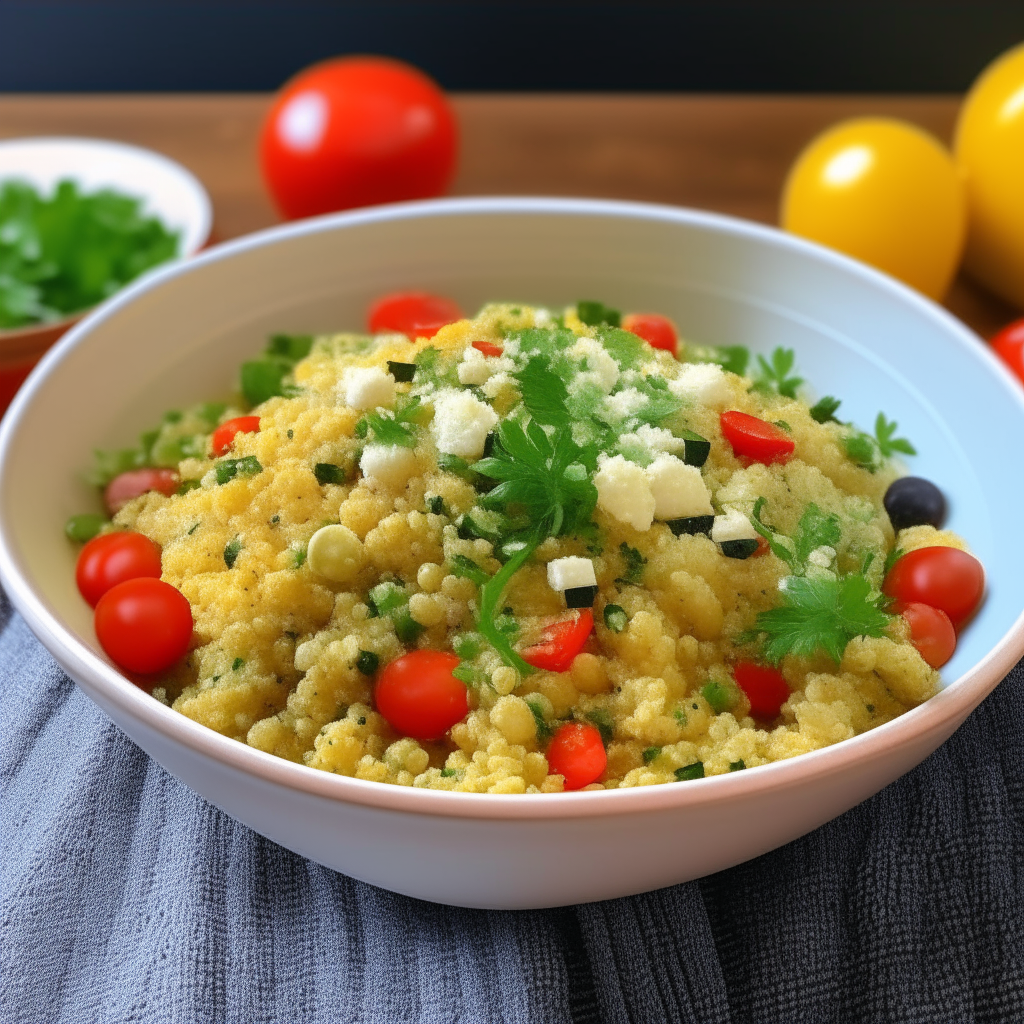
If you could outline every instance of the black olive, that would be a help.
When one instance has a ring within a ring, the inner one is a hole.
[[[899,531],[908,527],[927,524],[940,528],[945,520],[946,512],[946,501],[941,491],[927,479],[915,477],[904,477],[892,482],[884,497],[884,505],[895,530]]]

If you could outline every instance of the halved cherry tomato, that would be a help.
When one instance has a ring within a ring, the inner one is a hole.
[[[545,628],[543,640],[521,652],[523,659],[529,664],[537,668],[557,672],[564,672],[569,669],[576,655],[580,652],[594,628],[594,621],[592,609],[584,608],[575,617],[557,622]]]
[[[120,667],[132,672],[148,674],[162,671],[172,666],[187,652],[192,637],[193,621],[190,603],[176,588],[159,579],[141,577],[124,581],[106,592],[96,606],[94,624],[97,637],[108,656]]]
[[[373,333],[395,332],[405,334],[411,341],[421,337],[430,339],[443,327],[464,318],[462,311],[453,301],[443,297],[420,292],[403,292],[384,296],[372,305],[368,314],[369,329]]]
[[[659,314],[651,314],[636,313],[626,315],[622,320],[622,328],[642,338],[655,348],[669,351],[673,356],[677,356],[678,342],[678,336],[674,325],[671,320]]]
[[[720,413],[720,424],[723,434],[730,444],[736,456],[765,464],[784,463],[790,458],[795,448],[795,441],[786,431],[774,424],[736,410]]]
[[[472,342],[472,346],[479,351],[486,357],[500,357],[503,353],[503,346],[489,341],[481,340]]]
[[[1006,326],[991,339],[992,348],[998,356],[1009,368],[1022,383],[1024,383],[1024,317]]]
[[[81,594],[93,608],[104,594],[115,586],[127,580],[142,577],[160,578],[161,572],[161,550],[159,546],[143,534],[125,531],[98,535],[87,542],[80,551],[76,565],[76,581]]]
[[[750,557],[760,557],[768,554],[771,550],[770,545],[766,538],[760,535],[756,538],[757,542],[757,547]]]
[[[949,661],[955,651],[957,640],[955,630],[947,614],[940,609],[921,603],[911,603],[902,608],[900,613],[910,628],[911,642],[921,655],[925,662],[935,669],[940,668]]]
[[[591,725],[577,722],[570,722],[562,725],[555,732],[547,751],[547,758],[550,773],[563,775],[565,791],[577,790],[597,780],[605,770],[607,763],[607,755],[598,729]]]
[[[883,583],[882,592],[904,605],[916,603],[925,604],[944,612],[958,631],[977,609],[983,596],[985,581],[984,569],[977,559],[963,551],[951,547],[934,546],[912,550],[899,558],[891,568]]]
[[[388,664],[381,672],[375,690],[376,708],[396,731],[410,737],[427,740],[438,739],[467,715],[469,708],[466,684],[452,675],[460,660],[453,654],[424,649],[420,649],[401,656]]]
[[[167,496],[174,495],[180,484],[179,474],[172,469],[148,467],[121,473],[108,484],[104,492],[104,503],[112,516],[129,501],[149,491],[157,491]]]
[[[260,416],[243,416],[231,419],[219,425],[212,435],[211,440],[212,453],[215,457],[224,456],[231,447],[234,438],[237,433],[259,432],[260,426]]]
[[[790,688],[783,674],[774,668],[749,662],[740,662],[733,666],[733,674],[736,682],[746,695],[750,703],[750,714],[755,718],[767,720],[776,718],[779,714],[782,706],[790,695]]]

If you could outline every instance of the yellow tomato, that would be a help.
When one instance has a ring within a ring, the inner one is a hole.
[[[956,159],[965,175],[969,222],[964,266],[972,276],[1010,302],[1024,308],[1024,48],[1023,44],[1007,52],[991,64],[974,83],[966,97],[959,116],[954,147]]]
[[[958,267],[966,230],[966,206],[960,177],[950,154],[940,142],[920,128],[894,119],[864,118],[840,123],[815,138],[800,154],[789,173],[782,196],[781,223],[785,229],[844,252],[889,273],[937,300],[942,298]]]

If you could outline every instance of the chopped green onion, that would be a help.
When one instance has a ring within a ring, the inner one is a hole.
[[[346,480],[346,474],[343,468],[334,464],[326,463],[317,463],[314,468],[314,474],[317,480],[321,485],[330,484],[343,484]]]
[[[379,657],[376,653],[364,650],[360,650],[355,665],[358,671],[365,676],[372,676],[377,672],[379,665]]]
[[[223,551],[223,558],[228,569],[232,569],[243,546],[240,539],[235,538],[226,545]]]
[[[729,687],[725,684],[712,680],[701,688],[700,693],[707,702],[716,713],[722,713],[729,710],[733,702],[733,696]]]
[[[99,534],[108,521],[105,517],[94,513],[86,513],[70,516],[65,525],[65,532],[68,538],[77,543],[84,543]]]
[[[237,656],[233,661],[231,667],[233,671],[237,671],[244,666],[245,662],[243,658]]]
[[[648,765],[654,761],[661,753],[662,747],[650,747],[643,750],[642,755],[644,764]]]
[[[734,762],[730,762],[729,767],[730,772],[741,770],[744,770],[746,767],[744,760],[740,758],[740,760]]]
[[[613,604],[608,604],[604,610],[604,621],[607,628],[613,632],[617,633],[621,632],[626,627],[628,620],[625,610],[620,606]]]
[[[582,300],[577,303],[577,315],[581,321],[589,326],[598,326],[602,324],[607,324],[612,327],[619,327],[621,322],[621,311],[605,306],[602,302]]]
[[[686,766],[676,769],[674,774],[678,781],[688,781],[703,778],[705,777],[704,766],[703,762],[698,761]]]

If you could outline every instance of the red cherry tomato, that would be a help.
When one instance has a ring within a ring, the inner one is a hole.
[[[222,456],[229,450],[236,434],[241,433],[258,432],[260,428],[260,416],[243,416],[231,419],[219,425],[212,435],[211,440],[212,454],[217,457]]]
[[[581,610],[576,617],[557,622],[545,628],[543,640],[521,652],[523,659],[529,664],[537,668],[557,672],[564,672],[569,669],[576,655],[580,652],[594,628],[593,612],[589,607]]]
[[[365,205],[437,196],[444,192],[454,175],[458,145],[457,127],[453,111],[443,92],[427,75],[407,64],[383,57],[349,57],[324,61],[301,72],[280,90],[263,124],[259,145],[262,176],[283,216],[292,219]]]
[[[486,357],[500,357],[503,353],[503,346],[489,341],[480,340],[472,342],[472,346],[479,351]]]
[[[406,292],[386,295],[372,304],[368,316],[369,328],[372,333],[394,332],[404,334],[411,340],[421,337],[430,339],[443,327],[464,318],[463,313],[454,302],[446,298],[420,292]]]
[[[795,442],[787,432],[776,425],[739,411],[731,410],[720,414],[720,425],[723,434],[730,444],[736,456],[765,464],[787,462],[795,448]]]
[[[1024,383],[1024,317],[1006,326],[991,339],[992,348],[999,357],[1003,361],[1022,383]]]
[[[410,737],[426,740],[438,739],[467,715],[469,708],[466,684],[452,675],[460,660],[452,654],[422,649],[413,651],[390,662],[381,672],[375,690],[376,708],[396,731]]]
[[[76,566],[76,581],[81,594],[93,608],[104,594],[115,586],[127,580],[143,577],[159,578],[161,574],[161,548],[147,537],[137,532],[115,532],[96,536],[87,542],[80,551]]]
[[[910,603],[899,612],[910,627],[911,642],[921,655],[925,662],[935,669],[940,668],[949,661],[955,650],[957,641],[956,633],[948,615],[941,610],[922,603]]]
[[[677,356],[678,338],[675,327],[671,320],[659,314],[636,314],[627,314],[622,320],[622,328],[639,336],[649,343],[652,347],[669,351],[673,356]]]
[[[104,503],[112,516],[131,500],[149,491],[157,491],[167,496],[173,495],[181,483],[177,472],[171,469],[151,468],[142,468],[121,473],[108,484],[104,492]]]
[[[760,557],[768,554],[771,550],[770,545],[766,538],[760,535],[756,538],[758,546],[750,557]]]
[[[159,579],[141,577],[124,581],[106,592],[96,606],[94,620],[95,632],[105,652],[120,667],[128,671],[144,674],[159,672],[171,667],[187,652],[192,636],[193,620],[189,602],[176,588]]]
[[[911,551],[899,558],[890,570],[883,584],[882,592],[904,605],[918,603],[925,604],[944,612],[958,631],[977,609],[983,596],[985,581],[984,569],[978,560],[965,552],[950,547],[934,546]]]
[[[776,718],[779,714],[782,706],[790,695],[789,685],[780,671],[771,667],[758,665],[751,662],[739,662],[733,668],[733,674],[736,682],[746,695],[750,703],[750,714],[755,718],[768,720]]]
[[[561,774],[564,778],[564,787],[566,791],[577,790],[597,780],[605,770],[607,763],[607,755],[598,729],[591,725],[577,722],[570,722],[558,727],[546,752],[550,774]]]

